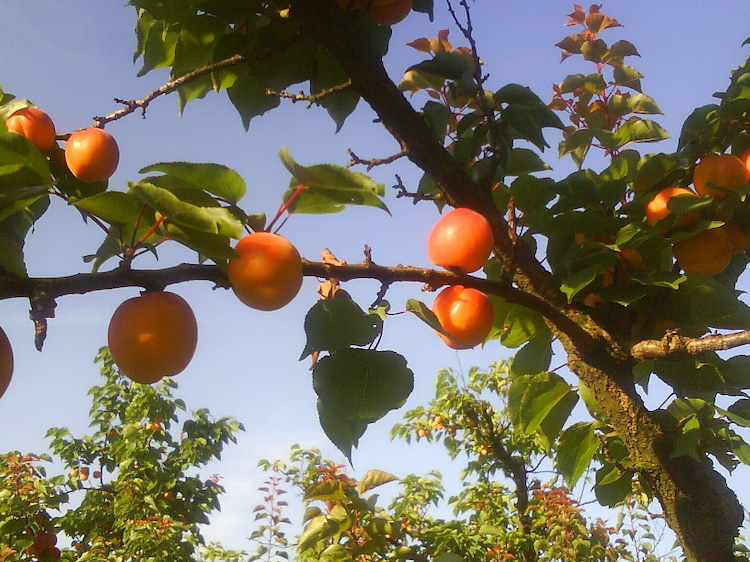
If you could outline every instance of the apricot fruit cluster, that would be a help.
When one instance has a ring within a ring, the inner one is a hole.
[[[64,160],[72,175],[81,181],[90,182],[104,181],[113,175],[119,163],[119,150],[117,142],[109,132],[96,127],[92,127],[69,134],[64,151]],[[49,155],[56,147],[57,137],[53,121],[45,112],[35,107],[26,107],[16,111],[7,118],[5,123],[8,130],[13,131],[25,137],[44,155]]]
[[[737,197],[735,191],[750,183],[750,152],[740,157],[729,154],[707,154],[696,164],[693,175],[694,191],[684,187],[669,187],[656,194],[646,207],[646,221],[653,226],[660,225],[662,221],[672,213],[669,207],[669,201],[674,197],[694,197],[710,195],[714,200],[722,201],[730,197]],[[673,254],[678,264],[686,274],[698,276],[714,276],[724,271],[731,264],[733,254],[744,252],[750,248],[750,234],[743,231],[734,219],[729,218],[721,227],[701,231],[686,239],[673,244]],[[673,229],[688,226],[700,219],[700,212],[691,212],[679,218],[668,228],[659,227],[661,234],[667,234]]]
[[[458,273],[469,273],[479,270],[487,261],[494,245],[494,239],[491,227],[488,222],[481,214],[466,208],[457,208],[444,215],[434,226],[427,240],[427,251],[429,259],[436,265]],[[450,336],[437,332],[441,339],[452,349],[466,349],[474,347],[484,341],[489,334],[494,323],[494,310],[491,302],[485,294],[478,290],[457,285],[444,288],[436,297],[431,308],[440,323],[443,330]]]

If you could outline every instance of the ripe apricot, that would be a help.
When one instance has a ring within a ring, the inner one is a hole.
[[[189,304],[181,297],[173,293],[162,291],[155,291],[124,301],[116,310],[109,324],[108,341],[112,358],[122,373],[138,383],[149,384],[155,383],[165,376],[177,375],[185,369],[193,357],[197,344],[198,331],[196,318]]]
[[[280,235],[266,232],[255,232],[244,237],[235,248],[239,255],[238,259],[230,260],[227,265],[227,275],[234,292],[243,303],[252,308],[265,311],[277,310],[289,303],[298,294],[303,280],[301,256],[292,243]]]
[[[730,190],[736,190],[748,183],[750,179],[745,163],[738,157],[731,154],[716,154],[712,153],[705,156],[696,164],[693,175],[693,183],[696,191],[700,196],[710,195],[716,200],[725,200],[730,194],[725,191],[709,186],[711,184]]]
[[[413,0],[335,0],[341,9],[348,9],[351,4],[352,9],[363,11],[373,20],[382,25],[393,25],[405,19],[412,9]]]
[[[8,130],[14,131],[22,135],[30,141],[41,153],[46,154],[51,150],[55,142],[56,135],[53,120],[43,111],[34,107],[26,107],[16,111],[6,119],[6,126]]]
[[[733,253],[741,253],[747,251],[750,247],[750,233],[745,233],[734,220],[729,220],[721,228],[726,231],[729,236],[731,246]]]
[[[2,397],[9,385],[11,380],[14,366],[14,361],[12,349],[10,342],[5,332],[0,327],[0,397]]]
[[[427,251],[430,261],[436,265],[449,269],[457,269],[465,273],[470,273],[478,270],[486,263],[494,245],[494,240],[492,230],[488,222],[481,214],[466,208],[458,208],[451,211],[440,218],[431,231],[427,241]]]
[[[733,253],[729,235],[724,228],[715,228],[703,231],[685,240],[673,244],[673,254],[679,265],[686,274],[698,276],[714,276],[725,270],[731,262]]]
[[[695,193],[688,189],[683,187],[670,187],[662,190],[649,202],[646,208],[646,220],[652,227],[672,213],[668,207],[668,201],[673,197],[680,195],[687,195],[697,197]],[[689,213],[676,221],[673,226],[676,227],[682,227],[698,220],[700,217],[699,213]]]
[[[471,348],[483,342],[491,331],[494,321],[494,312],[492,304],[488,297],[478,290],[457,285],[447,287],[440,292],[435,299],[431,309],[439,321],[444,331],[451,335],[454,339],[438,333],[442,340],[450,347],[457,350]]]
[[[72,174],[81,181],[87,182],[104,181],[113,175],[119,163],[119,149],[116,141],[110,133],[100,128],[93,127],[73,132],[67,141],[65,148],[65,160]]]

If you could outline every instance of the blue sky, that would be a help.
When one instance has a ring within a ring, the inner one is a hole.
[[[263,313],[245,308],[228,291],[214,291],[208,282],[171,287],[193,305],[200,327],[199,347],[191,366],[177,379],[188,406],[239,418],[249,430],[211,471],[221,473],[228,490],[223,513],[206,535],[236,548],[247,548],[246,537],[261,478],[253,468],[260,458],[285,457],[291,443],[320,447],[334,460],[342,457],[319,430],[308,364],[296,362],[305,342],[301,320],[317,299],[315,279],[307,279],[298,298],[281,312]],[[248,183],[245,211],[273,213],[290,178],[276,155],[284,145],[301,164],[346,163],[348,147],[364,158],[385,157],[399,150],[395,142],[373,122],[374,114],[362,104],[339,133],[324,111],[288,104],[251,124],[246,134],[237,114],[223,93],[190,104],[180,120],[175,97],[154,101],[145,120],[135,114],[106,127],[120,143],[121,163],[109,186],[123,190],[141,167],[160,161],[182,160],[223,163],[237,170]],[[165,72],[155,72],[137,80],[133,59],[135,10],[99,0],[3,0],[0,4],[0,82],[4,90],[29,99],[51,115],[61,133],[89,125],[93,116],[110,113],[118,107],[112,98],[139,98],[165,81]],[[0,322],[13,343],[17,373],[0,406],[0,450],[45,451],[47,427],[64,425],[79,434],[86,430],[89,402],[86,391],[100,380],[92,359],[105,340],[109,317],[121,301],[137,294],[136,288],[60,298],[43,354],[35,351],[27,300],[0,301]],[[682,122],[694,107],[712,102],[711,94],[726,87],[730,72],[746,59],[749,48],[740,46],[749,33],[747,0],[712,3],[689,0],[617,0],[602,7],[625,26],[602,35],[608,43],[624,37],[634,43],[642,56],[631,63],[644,74],[643,91],[655,98],[666,114],[657,120],[676,137]],[[561,63],[555,43],[574,30],[562,26],[573,4],[556,0],[519,2],[480,1],[472,3],[478,47],[493,90],[510,81],[529,86],[544,100],[551,98],[551,85],[572,73],[592,71],[577,60]],[[364,244],[372,246],[374,261],[385,264],[429,265],[424,244],[438,213],[430,204],[416,206],[388,194],[392,217],[373,209],[349,209],[339,215],[292,218],[282,232],[295,243],[304,257],[315,260],[325,247],[349,262],[360,262]],[[482,349],[455,353],[415,318],[402,314],[388,321],[381,347],[405,354],[416,377],[416,387],[407,407],[425,403],[432,395],[434,375],[440,366],[466,370],[510,355],[496,343]],[[76,213],[57,201],[27,240],[29,274],[54,277],[88,270],[80,257],[93,252],[102,239],[97,228],[83,224]],[[448,475],[451,470],[423,447],[389,443],[386,433],[402,413],[393,412],[368,432],[354,456],[357,469],[381,468],[399,475],[438,468]],[[420,36],[434,37],[440,29],[451,27],[440,0],[435,23],[416,13],[396,27],[386,64],[395,80],[422,55],[403,45]],[[398,173],[407,186],[415,186],[421,174],[402,160],[389,167],[376,169],[371,174],[389,187]],[[397,311],[409,297],[432,301],[415,284],[391,288],[387,297]],[[164,248],[159,264],[147,257],[139,267],[165,266],[195,259],[190,251]],[[355,281],[345,287],[365,307],[380,288],[372,281]],[[552,148],[544,155],[556,178],[564,176],[572,167],[556,158],[557,137],[549,135]],[[642,150],[673,150],[676,138]],[[735,489],[750,473],[745,466],[734,473]],[[450,37],[454,45],[465,44],[454,29]]]

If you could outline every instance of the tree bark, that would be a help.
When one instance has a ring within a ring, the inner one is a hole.
[[[436,181],[452,205],[471,208],[485,215],[493,226],[497,254],[509,272],[509,281],[536,303],[535,309],[542,311],[568,356],[568,366],[589,388],[607,416],[607,421],[624,441],[639,475],[651,486],[663,509],[666,521],[675,533],[689,561],[725,562],[734,559],[733,546],[743,519],[743,512],[736,496],[705,455],[698,460],[685,457],[671,458],[675,439],[666,432],[654,414],[646,409],[633,384],[632,369],[635,363],[626,340],[604,327],[618,324],[618,318],[597,318],[569,304],[552,277],[523,244],[514,245],[502,211],[495,207],[489,195],[481,189],[433,136],[421,115],[415,111],[387,74],[379,56],[368,48],[356,32],[353,18],[339,10],[332,0],[292,0],[292,13],[304,19],[311,32],[349,74],[353,86],[378,115],[382,124],[405,150],[407,157]]]

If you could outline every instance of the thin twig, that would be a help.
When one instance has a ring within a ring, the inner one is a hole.
[[[347,168],[357,165],[366,165],[368,172],[376,166],[385,165],[389,164],[399,159],[408,155],[408,151],[404,147],[397,153],[385,158],[379,159],[363,159],[359,157],[349,148],[348,152],[351,161],[347,164]]]
[[[142,118],[145,118],[148,105],[158,97],[172,93],[182,86],[197,79],[217,71],[243,64],[248,64],[269,58],[274,55],[279,53],[298,41],[304,36],[299,32],[286,41],[251,56],[237,54],[217,62],[205,65],[187,73],[166,83],[139,100],[129,100],[115,99],[116,102],[126,106],[106,116],[93,117],[97,127],[103,127],[108,123],[114,121],[141,109]]]
[[[315,104],[319,104],[322,99],[337,93],[349,90],[352,90],[351,79],[345,82],[323,90],[315,94],[305,94],[300,92],[299,94],[293,94],[286,92],[281,92],[268,88],[265,93],[270,96],[291,100],[294,103],[304,101],[308,102],[308,108]]]

